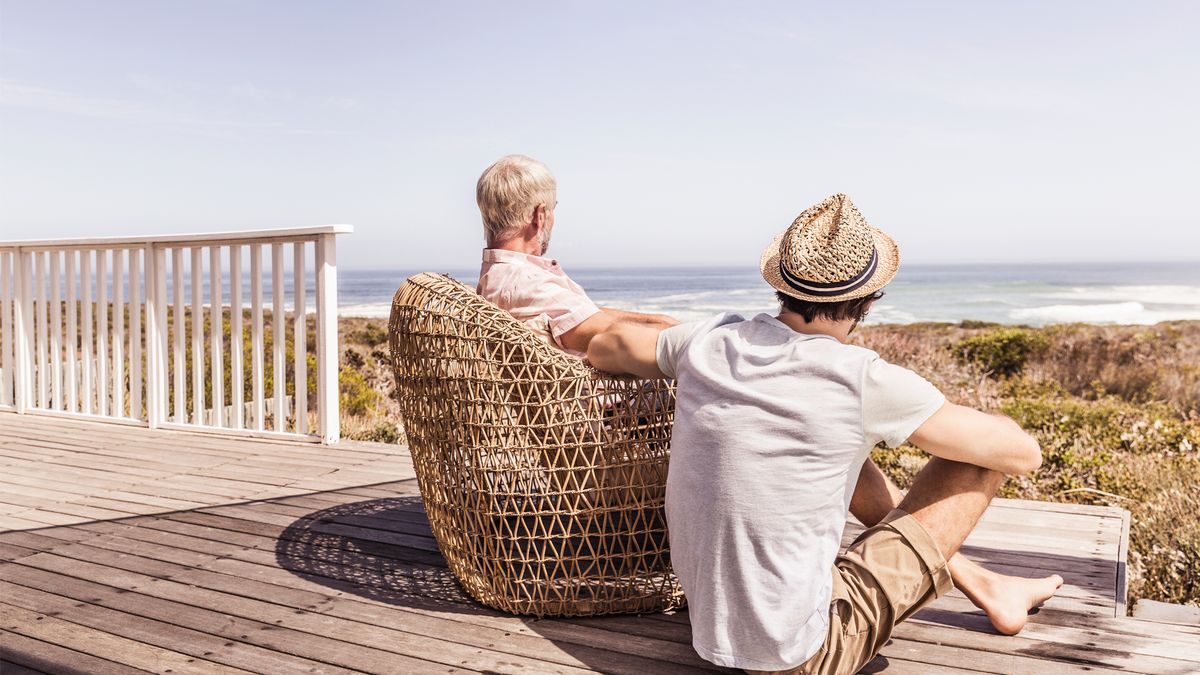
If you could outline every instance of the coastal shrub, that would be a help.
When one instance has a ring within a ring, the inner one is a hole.
[[[348,331],[346,335],[346,341],[353,343],[359,343],[369,347],[375,347],[386,342],[388,338],[386,327],[382,322],[367,322],[362,327]]]
[[[1045,452],[1046,442],[1057,443],[1086,437],[1097,448],[1129,453],[1167,455],[1200,453],[1200,420],[1181,417],[1170,405],[1159,403],[1135,404],[1109,394],[1095,401],[1057,394],[1043,394],[1038,396],[1009,396],[1000,410],[1040,439]]]
[[[1030,364],[1027,374],[1059,382],[1074,395],[1091,398],[1105,394],[1113,394],[1134,402],[1164,401],[1184,411],[1200,411],[1200,322],[1175,322],[1146,327],[1069,325],[1047,327],[1044,331],[1050,348]]]
[[[365,361],[362,355],[357,351],[351,348],[347,348],[344,352],[342,361],[344,365],[354,369],[360,369],[365,365]]]
[[[1048,343],[1043,333],[1021,328],[1002,328],[962,339],[951,347],[961,362],[975,364],[990,373],[1003,376],[1010,376],[1019,373],[1031,356],[1044,352]]]
[[[1165,460],[1151,455],[1142,455],[1129,462],[1129,470],[1138,473],[1146,485],[1153,486],[1153,493],[1142,502],[1116,504],[1131,510],[1129,565],[1131,595],[1167,602],[1200,605],[1200,521],[1195,517],[1200,510],[1200,455],[1173,455]]]
[[[900,487],[904,489],[911,487],[913,480],[920,471],[928,462],[931,456],[927,453],[909,444],[904,444],[895,448],[888,448],[881,445],[873,450],[871,458],[882,471],[890,477]]]
[[[357,416],[365,415],[374,410],[380,403],[383,397],[379,392],[372,388],[358,369],[354,368],[342,368],[339,373],[341,409],[342,414]]]
[[[373,426],[357,430],[353,430],[346,436],[352,440],[366,441],[393,444],[403,443],[405,439],[403,432],[397,424],[387,421],[379,421]]]

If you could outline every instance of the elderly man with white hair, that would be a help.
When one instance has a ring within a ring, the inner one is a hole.
[[[501,158],[484,171],[477,182],[477,201],[483,220],[486,242],[477,290],[479,294],[523,322],[550,343],[571,354],[582,357],[586,352],[591,338],[620,322],[633,322],[664,328],[679,323],[670,317],[598,307],[580,286],[568,277],[557,260],[545,257],[555,222],[556,180],[544,164],[524,155],[510,155]]]

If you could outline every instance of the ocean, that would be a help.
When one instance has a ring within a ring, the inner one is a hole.
[[[957,322],[971,319],[1009,324],[1041,325],[1076,322],[1126,324],[1151,324],[1168,320],[1200,320],[1200,262],[1196,263],[965,265],[904,265],[865,323]],[[778,309],[772,292],[754,267],[628,268],[564,268],[600,306],[667,314],[686,322],[728,311],[749,314]],[[356,270],[339,268],[339,313],[345,316],[387,317],[392,295],[404,279],[421,269]],[[426,270],[447,273],[473,287],[478,277],[478,267]]]

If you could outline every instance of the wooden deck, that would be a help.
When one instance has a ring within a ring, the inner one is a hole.
[[[687,613],[537,621],[485,609],[465,596],[448,572],[428,529],[409,457],[403,447],[345,442],[337,446],[228,438],[0,412],[0,657],[2,673],[247,672],[584,672],[662,673],[723,670],[699,660],[691,648]],[[1060,572],[1068,583],[1018,638],[995,635],[980,612],[955,591],[898,628],[893,640],[864,672],[913,673],[1200,672],[1200,629],[1124,618],[1124,565],[1128,523],[1121,509],[1000,501],[989,511],[965,551],[991,568],[1026,576]]]

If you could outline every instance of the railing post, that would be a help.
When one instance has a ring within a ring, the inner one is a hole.
[[[315,242],[316,266],[317,359],[318,379],[317,385],[318,425],[322,441],[327,444],[336,443],[340,437],[340,403],[338,373],[339,348],[338,339],[336,249],[335,234],[320,234]]]
[[[13,309],[15,378],[14,387],[14,400],[16,412],[25,413],[31,404],[32,395],[33,331],[32,280],[32,253],[21,249],[17,249],[14,277]]]
[[[146,367],[146,393],[147,423],[150,428],[157,428],[166,418],[166,407],[164,401],[166,393],[166,370],[165,359],[166,325],[160,308],[164,307],[165,297],[165,255],[162,250],[148,243],[145,247],[145,286],[146,348],[147,352]]]

